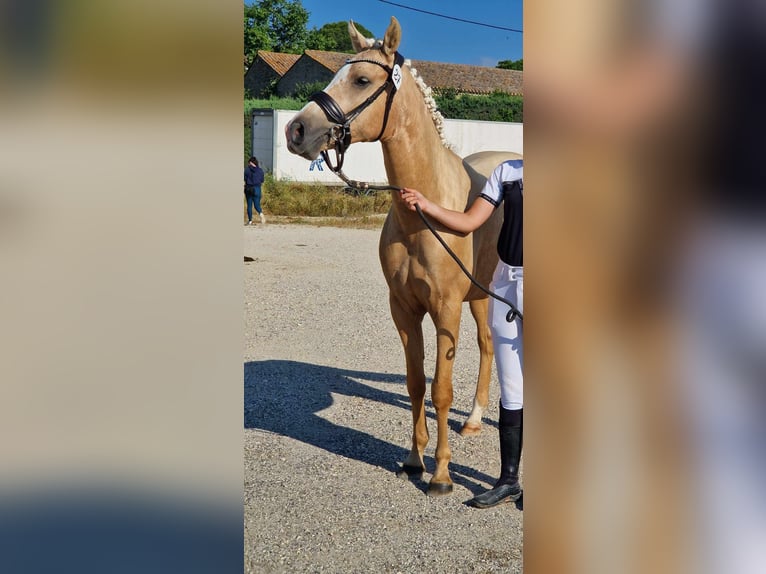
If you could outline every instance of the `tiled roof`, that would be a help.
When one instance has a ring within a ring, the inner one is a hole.
[[[498,90],[506,93],[523,95],[523,72],[519,71],[487,67],[413,60],[412,65],[428,86],[435,90],[447,88],[452,88],[464,93],[487,94]]]
[[[290,68],[301,56],[300,54],[291,54],[271,52],[260,50],[257,53],[257,58],[259,58],[274,70],[279,76],[283,76]]]
[[[354,54],[346,53],[332,52],[316,50],[305,50],[306,55],[334,73],[338,71],[348,59],[354,56]]]
[[[499,90],[506,93],[523,95],[523,72],[519,71],[487,67],[416,60],[410,62],[430,88],[437,90],[448,88],[452,88],[464,93],[487,94]],[[334,73],[338,71],[341,67],[353,54],[312,50],[306,50],[305,55]]]

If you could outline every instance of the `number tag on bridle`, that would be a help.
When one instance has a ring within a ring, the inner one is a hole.
[[[393,67],[391,74],[391,76],[395,89],[398,90],[401,84],[402,80],[402,71],[400,66],[397,62]]]

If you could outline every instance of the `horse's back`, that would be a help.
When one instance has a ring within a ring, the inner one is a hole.
[[[471,190],[473,196],[479,193],[483,187],[486,180],[495,168],[501,163],[510,159],[522,159],[522,155],[518,153],[507,151],[481,151],[467,156],[463,159],[463,163],[471,180]]]
[[[502,223],[502,210],[496,210],[492,217],[473,233],[474,243],[474,275],[481,284],[488,286],[498,260],[497,249],[497,241]],[[496,167],[503,162],[510,159],[521,159],[522,155],[517,153],[505,151],[483,151],[466,156],[463,160],[463,164],[471,180],[471,189],[468,204],[470,205],[480,194],[489,176]],[[466,300],[487,297],[484,293],[474,286],[467,295]]]

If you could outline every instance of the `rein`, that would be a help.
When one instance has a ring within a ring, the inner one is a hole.
[[[506,316],[506,321],[511,322],[518,317],[519,321],[523,323],[523,314],[515,305],[508,300],[494,293],[482,285],[475,279],[455,253],[451,249],[428,220],[418,204],[415,203],[416,210],[422,221],[468,278],[472,284],[491,297],[508,305],[510,308]],[[334,169],[330,166],[331,170],[347,184],[350,188],[368,193],[371,191],[392,191],[401,192],[402,188],[390,185],[372,185],[368,183],[350,179],[342,172],[340,168]]]

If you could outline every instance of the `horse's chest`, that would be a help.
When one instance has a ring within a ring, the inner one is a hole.
[[[414,257],[408,259],[404,259],[397,264],[393,266],[394,271],[391,276],[392,284],[406,286],[410,286],[418,284],[426,284],[430,285],[435,284],[436,279],[429,270],[428,266],[424,265]]]
[[[445,267],[442,260],[434,257],[425,257],[423,252],[416,246],[404,244],[399,244],[382,252],[381,263],[390,289],[399,294],[407,296],[412,296],[421,301],[431,300],[435,297],[442,299],[442,292],[449,283],[444,276]]]

